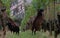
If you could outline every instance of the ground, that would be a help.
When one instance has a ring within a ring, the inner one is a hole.
[[[9,31],[7,32],[6,37],[7,38],[55,38],[52,36],[50,36],[48,32],[45,33],[41,31],[40,32],[38,31],[36,35],[32,35],[31,31],[29,29],[28,31],[22,32],[21,31],[19,35],[15,35],[17,34],[15,32],[14,34]],[[0,33],[2,34],[2,30]],[[2,36],[0,36],[0,38],[2,38]],[[59,38],[59,36],[57,37]]]

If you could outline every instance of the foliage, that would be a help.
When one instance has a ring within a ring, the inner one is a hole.
[[[27,7],[26,11],[25,16],[21,23],[22,28],[25,26],[30,17],[31,16],[35,15],[36,12],[34,6],[33,5],[29,5],[31,6]]]
[[[36,9],[38,9],[42,8],[43,9],[48,5],[49,1],[50,0],[33,0],[32,3]]]
[[[33,0],[32,3],[36,9],[42,9],[46,8],[47,5],[50,5],[48,4],[54,2],[54,0]]]

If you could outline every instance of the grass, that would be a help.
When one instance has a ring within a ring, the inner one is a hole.
[[[20,34],[19,36],[15,34],[17,33],[14,33],[14,34],[10,32],[7,32],[6,38],[20,38]]]
[[[11,32],[7,32],[6,38],[49,38],[49,37],[48,33],[40,32],[39,31],[35,34],[37,35],[32,35],[31,31],[29,29],[28,31],[22,32],[19,34],[19,36],[14,33],[14,34],[9,33]]]

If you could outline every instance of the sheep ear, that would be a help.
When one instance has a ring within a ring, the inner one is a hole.
[[[45,10],[43,9],[38,9],[37,12],[43,12]]]
[[[6,7],[3,6],[1,9],[2,12],[6,11]]]

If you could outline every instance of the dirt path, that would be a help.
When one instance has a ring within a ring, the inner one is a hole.
[[[0,34],[0,38],[3,38],[3,31],[1,29]]]
[[[3,38],[3,30],[1,28],[0,33],[0,38]],[[7,27],[6,26],[6,31],[8,31]],[[5,38],[5,37],[4,36],[4,38]]]

